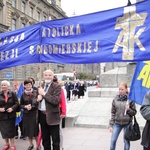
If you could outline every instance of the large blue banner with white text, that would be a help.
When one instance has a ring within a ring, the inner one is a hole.
[[[40,55],[38,55],[35,53],[31,55],[30,48],[30,47],[39,45],[41,37],[40,34],[40,24],[38,24],[18,30],[6,33],[4,33],[0,34],[0,69],[3,69],[16,66],[32,63],[39,63],[40,61]]]
[[[52,62],[50,63],[71,64],[82,64],[106,62],[130,62],[137,61],[150,60],[150,35],[149,37],[150,29],[150,1],[147,0],[127,7],[122,7],[115,9],[100,12],[64,19],[43,22],[24,28],[14,31],[0,34],[0,69],[2,69],[25,64],[38,63],[45,63]]]

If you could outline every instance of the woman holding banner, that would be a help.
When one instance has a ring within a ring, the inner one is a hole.
[[[111,114],[111,118],[109,123],[110,127],[109,129],[112,134],[111,139],[110,150],[115,150],[116,148],[116,143],[119,135],[122,129],[124,129],[124,133],[125,133],[126,127],[128,124],[130,120],[136,113],[135,103],[128,100],[128,90],[127,83],[123,82],[119,84],[119,93],[114,99],[112,103]],[[130,148],[130,142],[124,139],[124,150],[129,150]]]
[[[8,150],[10,147],[10,150],[16,150],[14,139],[15,135],[15,124],[16,114],[16,110],[19,105],[18,99],[15,93],[9,90],[10,85],[9,81],[5,80],[4,79],[1,83],[1,89],[2,89],[0,93],[0,129],[2,137],[5,141],[5,145],[3,149],[1,150]]]

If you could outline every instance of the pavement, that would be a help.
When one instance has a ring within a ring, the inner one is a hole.
[[[109,149],[111,134],[108,129],[94,128],[90,128],[72,127],[66,127],[68,128],[63,128],[64,144],[64,150],[109,150]],[[27,150],[29,144],[28,140],[17,139],[15,141],[17,149],[18,150]],[[142,146],[140,144],[141,140],[137,140],[139,141],[131,142],[131,150],[142,150]],[[118,139],[117,144],[116,150],[123,150],[123,138],[122,131]],[[4,140],[0,138],[0,150],[2,150],[2,149],[4,145]],[[35,148],[33,149],[35,150]]]
[[[114,88],[97,88],[94,86],[92,87],[88,87],[87,91],[85,95],[84,99],[78,99],[73,101],[73,100],[68,101],[67,105],[67,109],[66,126],[69,127],[81,127],[108,128],[110,116],[112,101],[114,97],[118,91],[118,88],[112,89]],[[136,118],[138,122],[141,129],[142,129],[145,123],[145,121],[141,115],[139,109],[140,111],[140,105],[137,105],[136,103],[137,115],[136,113]]]
[[[100,97],[88,97],[88,92],[87,92],[84,99],[78,99],[74,101],[72,100],[67,103],[67,109],[66,126],[63,130],[64,142],[64,150],[109,150],[111,135],[111,134],[108,129],[108,123],[110,115],[110,111],[112,98]],[[17,139],[15,141],[17,149],[18,150],[27,150],[29,144],[28,140]],[[131,143],[131,150],[141,150],[143,149],[140,143],[142,141],[140,140],[132,142]],[[118,139],[117,144],[116,150],[123,150],[123,134],[122,131]],[[138,121],[141,127],[141,131],[142,133],[142,128],[145,122],[138,111],[137,118]],[[2,150],[2,149],[4,145],[4,140],[3,140],[0,135],[0,150]],[[88,91],[95,88],[96,87],[92,87],[88,89]],[[138,108],[139,110],[139,106],[137,106]]]

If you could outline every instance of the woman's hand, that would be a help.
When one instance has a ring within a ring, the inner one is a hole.
[[[64,118],[65,118],[65,115],[62,115],[59,117]]]
[[[37,100],[39,102],[43,99],[42,95],[38,95]]]
[[[5,112],[5,108],[0,108],[0,112]]]
[[[10,113],[14,110],[12,108],[8,108],[6,111]]]
[[[44,89],[42,88],[38,88],[38,93],[43,96],[44,95],[45,95]]]
[[[113,130],[112,126],[111,128],[110,126],[109,131],[112,132]]]
[[[126,104],[125,106],[125,110],[128,110],[130,108],[129,104]]]
[[[27,106],[26,104],[24,108],[28,110],[31,110],[32,106],[31,108],[31,104],[28,104]]]

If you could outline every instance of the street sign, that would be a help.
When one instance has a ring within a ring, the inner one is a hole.
[[[6,77],[7,79],[11,79],[12,77],[12,73],[10,72],[6,72]]]

